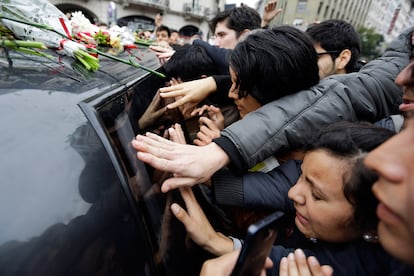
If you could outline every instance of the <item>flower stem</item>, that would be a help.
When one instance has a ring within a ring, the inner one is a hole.
[[[111,59],[134,67],[139,68],[156,75],[157,76],[162,78],[166,78],[166,76],[165,75],[161,73],[141,65],[130,60],[129,61],[122,59],[119,58],[115,56],[107,54],[103,52],[93,48],[90,48],[89,51],[93,52]],[[73,40],[69,38],[64,34],[58,31],[47,25],[41,24],[36,23],[24,20],[8,17],[0,14],[0,19],[4,19],[9,20],[20,23],[36,27],[40,29],[42,29],[54,32],[65,38],[69,40]],[[80,62],[84,63],[85,59]]]
[[[63,37],[69,39],[65,34],[61,33],[58,31],[47,25],[37,23],[19,19],[8,17],[0,14],[0,19],[4,19],[20,23],[36,27],[40,29],[51,31],[58,34]]]
[[[166,77],[165,75],[161,73],[146,67],[134,62],[122,59],[115,56],[110,55],[96,49],[92,48],[90,49],[88,49],[88,50],[98,54],[109,58],[120,62],[134,67],[139,68],[156,75],[159,77],[163,78],[167,78]]]

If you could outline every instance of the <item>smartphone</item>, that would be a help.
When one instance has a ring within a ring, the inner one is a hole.
[[[200,129],[199,118],[199,116],[195,116],[197,117],[193,117],[186,119],[182,122],[182,126],[186,140],[188,144],[193,144],[193,140],[197,137],[196,136]]]
[[[277,231],[280,226],[284,224],[285,217],[283,212],[278,211],[268,216],[256,223],[249,226],[246,236],[236,263],[231,275],[234,276],[259,276],[266,259],[269,254],[277,236]]]
[[[193,144],[194,139],[197,137],[197,133],[200,131],[200,127],[199,118],[202,117],[208,117],[208,113],[207,112],[203,112],[202,114],[197,116],[186,119],[181,123],[184,133],[186,140],[188,144]]]

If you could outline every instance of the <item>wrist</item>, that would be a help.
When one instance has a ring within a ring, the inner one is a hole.
[[[206,83],[206,90],[208,93],[209,94],[216,92],[217,88],[217,85],[213,77],[208,77],[204,79]]]
[[[216,232],[214,236],[215,237],[210,238],[204,249],[213,254],[217,256],[220,256],[233,251],[233,240],[219,232]]]
[[[261,24],[261,28],[268,28],[270,22],[265,20],[262,20]]]
[[[207,145],[211,151],[212,154],[209,156],[214,157],[215,161],[214,163],[215,165],[215,171],[216,171],[224,167],[228,164],[230,163],[230,159],[226,152],[218,145],[215,143],[213,142]]]

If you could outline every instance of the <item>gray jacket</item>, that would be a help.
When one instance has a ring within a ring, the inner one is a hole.
[[[399,72],[408,64],[411,53],[411,29],[406,31],[393,41],[381,57],[368,63],[359,72],[342,75],[335,75],[321,80],[319,84],[309,89],[282,98],[265,105],[224,129],[221,134],[224,139],[228,139],[238,152],[245,164],[243,169],[249,168],[280,150],[289,149],[301,144],[306,134],[317,130],[322,126],[341,120],[356,121],[364,120],[374,122],[397,112],[402,99],[402,91],[394,82]]]

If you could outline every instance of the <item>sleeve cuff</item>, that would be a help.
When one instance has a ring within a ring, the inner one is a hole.
[[[239,175],[240,175],[248,169],[246,164],[243,159],[241,155],[235,146],[228,138],[224,136],[221,136],[212,140],[228,155],[231,162],[228,167],[235,173]]]
[[[239,207],[243,206],[244,198],[243,185],[243,181],[242,177],[238,177],[234,175],[227,169],[222,169],[215,173],[211,178],[213,186],[213,192],[216,203],[223,205],[235,206]]]

